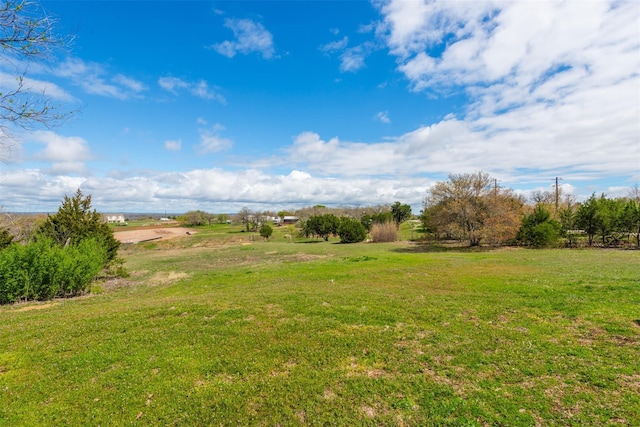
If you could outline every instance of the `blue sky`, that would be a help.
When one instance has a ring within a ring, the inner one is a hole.
[[[418,213],[429,186],[453,173],[484,171],[525,196],[536,190],[552,191],[555,176],[562,176],[562,190],[581,200],[594,192],[623,197],[640,179],[640,6],[637,2],[603,1],[528,2],[325,1],[42,1],[43,8],[55,19],[57,32],[75,36],[70,49],[46,64],[30,64],[27,74],[31,91],[47,93],[62,110],[76,112],[59,127],[17,133],[19,144],[1,154],[5,161],[0,167],[0,201],[5,211],[55,211],[63,197],[79,188],[92,197],[94,207],[105,212],[183,212],[194,209],[216,212],[237,212],[241,207],[275,211],[313,205],[350,206],[406,202]],[[0,61],[0,86],[10,85],[12,68]]]

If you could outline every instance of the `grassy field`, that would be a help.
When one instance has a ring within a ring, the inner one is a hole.
[[[638,425],[640,418],[640,252],[607,250],[467,250],[409,243],[340,245],[333,242],[299,241],[280,229],[269,243],[221,224],[188,237],[121,248],[132,278],[95,286],[96,294],[75,299],[0,307],[0,425],[292,425],[478,425]]]

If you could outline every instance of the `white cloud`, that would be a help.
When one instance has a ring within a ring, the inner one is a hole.
[[[320,49],[322,52],[329,53],[337,51],[340,51],[347,47],[349,40],[347,36],[346,36],[341,39],[342,40],[333,41],[321,46]]]
[[[204,154],[229,150],[233,145],[233,140],[221,136],[219,133],[225,129],[221,124],[216,124],[208,129],[203,128],[199,129],[200,142],[196,147],[196,149],[199,153]]]
[[[383,111],[385,112],[378,112],[375,116],[374,118],[379,121],[383,123],[389,124],[391,121],[388,114],[388,111]]]
[[[263,58],[268,59],[274,56],[273,35],[260,23],[255,22],[249,19],[233,19],[229,18],[225,20],[225,26],[233,31],[235,40],[229,41],[229,40],[212,45],[211,48],[222,55],[230,58],[234,57],[237,53],[248,54],[254,52],[258,52],[262,54]]]
[[[164,145],[165,149],[169,150],[170,151],[179,151],[181,150],[182,142],[179,138],[178,140],[169,140],[165,141]]]
[[[434,93],[463,92],[472,100],[463,119],[453,122],[449,120],[423,129],[448,128],[449,137],[446,147],[437,148],[425,157],[453,171],[472,168],[512,173],[519,169],[536,169],[540,173],[562,170],[577,176],[633,176],[640,163],[640,77],[639,8],[633,2],[453,2],[437,1],[433,2],[392,0],[380,5],[386,28],[385,39],[391,54],[397,57],[398,68],[406,77],[414,90]],[[407,135],[422,133],[421,129]]]
[[[176,95],[178,94],[178,89],[182,89],[189,88],[190,84],[183,80],[179,78],[173,77],[161,77],[158,79],[158,83],[161,88],[172,93]]]
[[[93,205],[100,211],[167,212],[185,212],[191,209],[203,209],[215,212],[236,212],[244,206],[262,210],[280,206],[287,208],[305,207],[315,204],[338,205],[363,205],[389,203],[394,200],[406,200],[419,207],[427,185],[424,179],[406,181],[393,179],[389,180],[361,178],[339,180],[315,176],[310,173],[295,169],[286,174],[274,175],[251,169],[232,172],[219,169],[199,169],[183,172],[170,172],[164,173],[147,171],[144,176],[136,176],[116,178],[96,177],[81,178],[64,176],[50,177],[34,170],[30,173],[22,172],[17,176],[2,175],[3,181],[16,182],[15,186],[4,187],[16,211],[20,203],[33,205],[34,200],[45,200],[48,205],[39,210],[55,209],[65,194],[72,194],[78,187],[86,194],[91,194]],[[17,194],[26,181],[32,183],[28,200],[24,199]]]
[[[50,174],[61,175],[69,173],[86,174],[88,171],[86,167],[85,162],[93,158],[87,142],[82,137],[66,137],[55,133],[51,131],[35,131],[29,135],[28,139],[34,142],[40,143],[45,145],[44,149],[36,152],[32,158],[41,161],[51,163]]]
[[[106,68],[99,64],[94,62],[86,62],[77,58],[68,58],[57,66],[53,71],[54,75],[68,79],[73,84],[79,86],[88,94],[110,97],[124,100],[139,96],[141,92],[147,89],[144,84],[124,75],[120,74],[110,77]]]
[[[147,87],[142,83],[136,80],[121,74],[118,74],[113,77],[112,81],[122,86],[127,88],[136,93],[138,93],[147,90]]]
[[[216,100],[222,104],[226,104],[226,99],[221,95],[215,92],[215,90],[211,89],[206,81],[201,80],[194,84],[191,89],[191,93],[196,96],[203,99],[212,99]]]
[[[355,72],[365,67],[365,59],[368,54],[367,50],[360,46],[356,46],[356,47],[345,50],[340,57],[341,60],[340,69],[341,72]]]
[[[216,89],[210,87],[208,83],[204,80],[200,80],[196,82],[189,82],[179,78],[167,76],[158,79],[158,85],[163,89],[175,95],[179,95],[180,91],[185,90],[189,92],[193,95],[203,99],[212,99],[226,105],[226,99],[221,94],[217,93]]]
[[[44,149],[36,154],[36,158],[43,161],[60,162],[72,162],[85,161],[91,159],[92,157],[88,144],[82,137],[67,137],[59,135],[51,131],[36,131],[31,134],[30,139],[45,145]]]
[[[42,94],[56,100],[67,102],[71,102],[75,101],[74,97],[72,96],[66,91],[54,83],[42,80],[30,78],[25,76],[22,82],[22,91],[32,94]],[[0,70],[0,92],[12,91],[18,89],[18,82],[15,75],[4,73]]]

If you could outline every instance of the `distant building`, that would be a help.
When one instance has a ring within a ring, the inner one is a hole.
[[[282,220],[282,224],[286,225],[287,224],[294,224],[298,222],[299,220],[299,218],[295,216],[284,216]]]
[[[106,215],[106,219],[107,223],[116,223],[120,224],[121,223],[125,223],[125,219],[124,215],[118,214],[116,215]]]

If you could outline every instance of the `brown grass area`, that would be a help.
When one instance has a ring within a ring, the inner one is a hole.
[[[41,304],[34,305],[30,305],[19,308],[15,311],[23,312],[25,311],[40,310],[52,307],[53,306],[57,304],[53,302]]]

